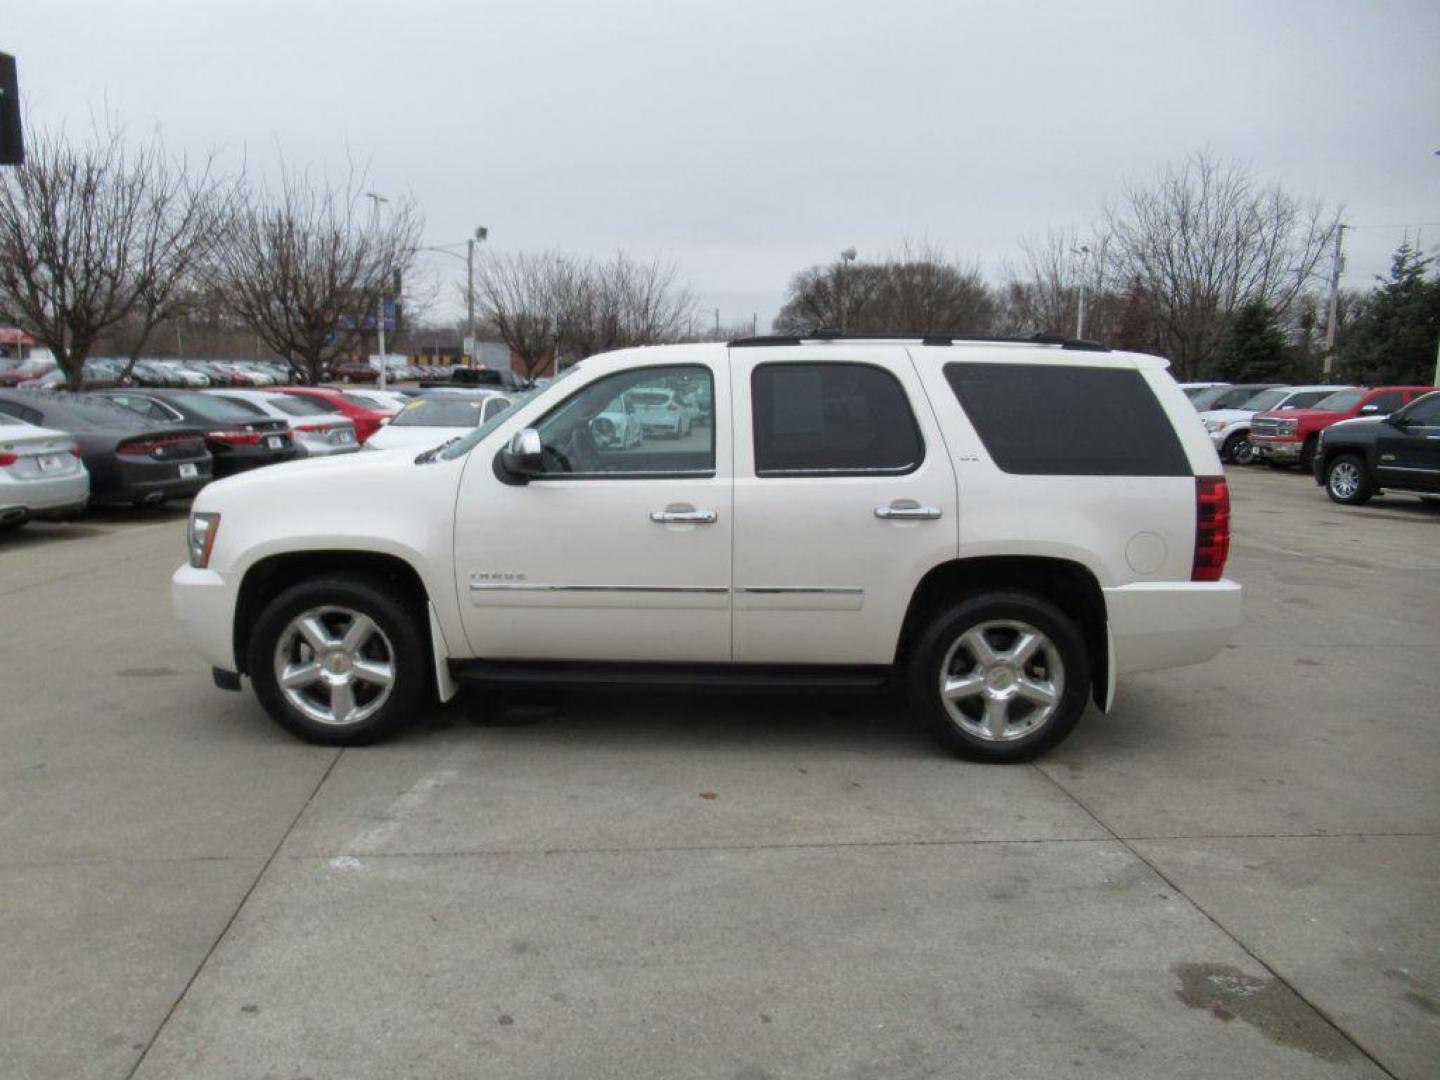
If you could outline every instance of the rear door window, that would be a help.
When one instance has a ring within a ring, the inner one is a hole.
[[[950,363],[943,369],[947,380],[995,464],[1006,473],[1029,475],[1192,476],[1193,471],[1167,416],[1141,374],[1136,370],[1030,364]]]
[[[924,459],[924,446],[915,417],[900,383],[888,370],[868,364],[843,362],[761,364],[752,371],[752,398],[756,476],[804,475],[827,476],[884,474],[897,475],[914,471]]]

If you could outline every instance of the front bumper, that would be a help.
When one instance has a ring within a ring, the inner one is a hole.
[[[214,570],[193,568],[187,564],[177,569],[171,580],[171,596],[174,615],[184,628],[187,640],[204,661],[216,668],[231,672],[240,670],[234,650],[234,621],[236,590],[226,575]]]
[[[1227,578],[1217,582],[1144,582],[1103,590],[1114,648],[1114,670],[1119,674],[1176,667],[1205,662],[1218,654],[1241,623],[1242,585]]]
[[[1280,461],[1291,462],[1298,461],[1301,456],[1303,444],[1300,440],[1290,441],[1257,438],[1252,434],[1249,439],[1259,456]]]

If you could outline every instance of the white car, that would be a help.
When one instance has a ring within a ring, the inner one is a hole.
[[[448,447],[367,453],[350,462],[301,462],[214,482],[196,496],[188,530],[189,561],[173,575],[174,610],[222,688],[239,689],[245,676],[274,720],[299,737],[331,745],[374,741],[457,690],[457,681],[638,679],[698,685],[717,680],[857,686],[900,680],[915,714],[951,752],[991,762],[1028,759],[1061,741],[1091,703],[1109,710],[1121,676],[1211,659],[1240,623],[1241,586],[1222,577],[1229,546],[1229,497],[1219,458],[1163,360],[1084,343],[767,338],[642,348],[589,357]],[[599,447],[590,423],[627,391],[674,382],[704,385],[712,410],[691,438]]]
[[[272,391],[223,388],[206,392],[241,405],[262,416],[287,420],[290,425],[292,439],[305,457],[324,457],[357,452],[360,448],[353,420],[339,413],[332,412],[316,399]]]
[[[350,385],[345,387],[344,393],[350,397],[357,398],[372,404],[376,408],[394,413],[402,409],[414,399],[404,394],[390,391]]]
[[[90,476],[81,458],[75,438],[64,432],[32,425],[16,417],[0,414],[0,529],[19,527],[32,517],[58,517],[85,509],[90,494]]]
[[[689,436],[694,417],[691,406],[685,404],[673,390],[653,387],[642,387],[627,392],[624,396],[627,409],[633,412],[644,431],[679,438]]]
[[[1258,412],[1312,407],[1317,402],[1335,392],[1350,387],[1339,385],[1308,385],[1304,386],[1273,387],[1263,390],[1235,407],[1207,410],[1199,414],[1205,428],[1222,460],[1242,465],[1251,464],[1255,459],[1255,449],[1248,439],[1252,418]]]
[[[446,392],[413,398],[366,442],[369,450],[387,450],[405,447],[424,449],[438,445],[448,440],[469,435],[479,426],[505,412],[511,405],[511,397],[497,392],[477,391]]]

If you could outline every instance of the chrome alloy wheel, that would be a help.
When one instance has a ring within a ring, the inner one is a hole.
[[[290,621],[279,637],[274,656],[275,680],[286,701],[310,720],[325,725],[351,725],[360,723],[380,709],[390,696],[395,676],[395,653],[388,638],[368,615],[343,607],[327,606],[307,610]]]
[[[1357,466],[1351,462],[1342,460],[1332,465],[1328,480],[1330,491],[1337,499],[1344,500],[1353,498],[1358,492],[1361,482],[1360,472]]]
[[[967,733],[984,741],[1001,742],[1016,740],[1043,727],[1058,711],[1064,691],[1064,667],[1057,647],[1040,631],[1026,623],[1006,620],[980,623],[959,636],[949,649],[940,668],[939,692],[950,718]]]

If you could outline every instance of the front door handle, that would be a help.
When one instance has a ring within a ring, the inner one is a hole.
[[[698,510],[691,507],[671,506],[662,511],[652,511],[649,515],[650,521],[660,524],[687,524],[691,525],[712,524],[717,521],[718,516],[715,511],[707,510]]]
[[[874,514],[877,518],[888,520],[934,520],[942,517],[942,509],[934,506],[923,506],[912,500],[897,500],[889,505],[875,508]]]

